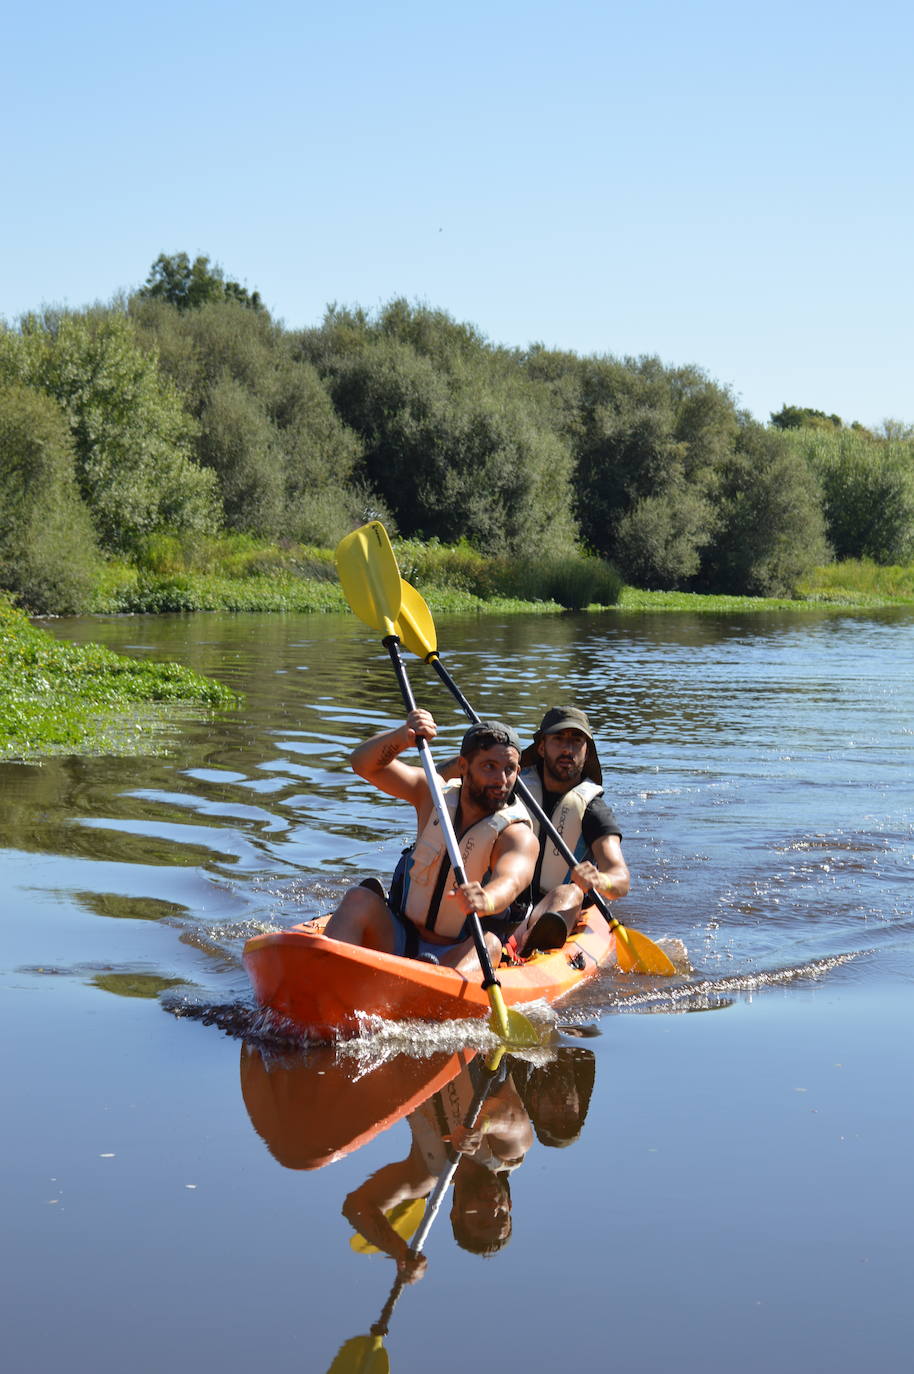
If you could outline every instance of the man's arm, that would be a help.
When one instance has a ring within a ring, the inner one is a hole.
[[[593,862],[585,862],[576,866],[572,874],[573,881],[586,892],[594,888],[606,899],[610,900],[627,895],[630,887],[630,873],[622,853],[621,841],[618,835],[610,834],[601,837],[592,843]]]
[[[429,712],[416,710],[409,713],[403,725],[376,735],[357,747],[350,757],[351,766],[356,773],[387,794],[409,802],[418,810],[428,798],[428,785],[422,768],[403,763],[399,758],[402,753],[414,746],[419,735],[431,741],[437,733],[437,727]]]
[[[452,891],[463,898],[466,911],[475,910],[481,916],[502,912],[530,885],[538,856],[538,843],[529,826],[520,822],[509,825],[499,836],[493,851],[492,876],[487,884],[469,883]]]

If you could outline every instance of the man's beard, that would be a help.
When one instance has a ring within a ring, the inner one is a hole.
[[[477,787],[469,777],[465,785],[470,801],[485,814],[492,815],[508,803],[509,795],[500,792],[497,797],[487,789]]]
[[[546,760],[544,760],[544,779],[549,789],[554,791],[560,788],[569,789],[576,786],[582,780],[584,763],[578,766],[573,758],[565,762],[560,764],[557,760],[554,767],[562,770],[556,773]]]

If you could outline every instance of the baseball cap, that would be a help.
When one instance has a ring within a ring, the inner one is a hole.
[[[502,722],[494,720],[484,720],[475,723],[467,730],[461,742],[460,753],[465,756],[472,750],[500,745],[514,748],[520,755],[522,748],[520,740],[513,728]]]

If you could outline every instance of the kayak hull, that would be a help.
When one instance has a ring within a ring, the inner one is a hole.
[[[470,1019],[487,1018],[491,1011],[488,997],[479,982],[469,980],[455,970],[335,941],[323,933],[324,919],[299,925],[288,930],[256,936],[246,943],[242,956],[259,1004],[315,1041],[327,1041],[356,1035],[366,1014],[393,1021]],[[558,1001],[592,976],[600,966],[615,962],[615,938],[598,912],[587,912],[561,950],[539,953],[518,967],[503,967],[496,971],[507,1006],[539,1000]]]

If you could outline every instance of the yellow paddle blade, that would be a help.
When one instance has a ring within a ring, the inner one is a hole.
[[[344,537],[336,548],[335,560],[342,588],[352,610],[359,619],[385,636],[395,634],[395,623],[400,612],[401,590],[399,571],[390,541],[384,526],[379,521],[372,521]]]
[[[497,983],[486,989],[492,1012],[488,1022],[489,1029],[509,1045],[517,1047],[540,1045],[542,1038],[530,1020],[520,1012],[506,1007],[501,988]]]
[[[617,938],[617,958],[620,969],[627,972],[634,972],[671,976],[676,974],[675,966],[662,949],[642,933],[626,928],[616,921],[612,926]]]
[[[419,592],[404,579],[401,579],[401,605],[396,624],[396,632],[398,637],[409,652],[424,660],[437,653],[437,639],[436,630],[430,610]]]
[[[402,1200],[384,1213],[393,1230],[403,1239],[409,1241],[418,1228],[425,1211],[426,1198]],[[367,1240],[357,1231],[350,1239],[350,1245],[353,1251],[362,1254],[374,1254],[381,1253],[378,1247]]]
[[[346,1341],[341,1347],[327,1374],[389,1374],[389,1358],[380,1336],[359,1336]]]

